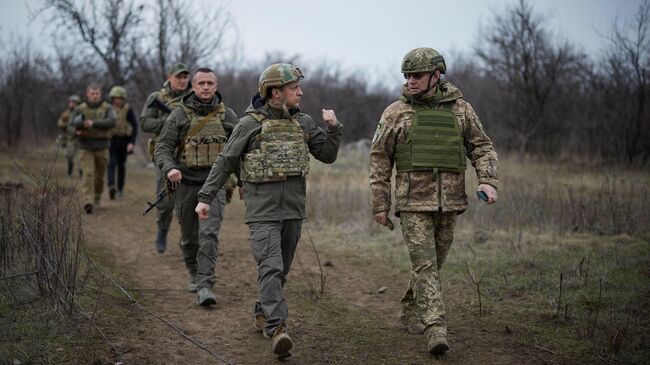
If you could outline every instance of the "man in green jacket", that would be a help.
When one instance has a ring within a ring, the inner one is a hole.
[[[205,181],[212,165],[230,136],[237,121],[237,115],[223,104],[221,95],[217,91],[217,76],[210,68],[200,68],[195,73],[192,80],[192,93],[182,99],[182,104],[171,113],[163,127],[154,152],[155,162],[175,189],[174,194],[174,205],[181,229],[181,247],[186,267],[190,276],[188,288],[189,292],[197,292],[197,305],[206,306],[217,303],[213,291],[215,266],[218,256],[218,235],[223,218],[226,197],[223,189],[214,192],[216,197],[212,202],[209,217],[200,221],[194,211],[197,202],[197,193]]]
[[[298,107],[303,94],[300,83],[303,73],[293,65],[281,63],[271,65],[262,72],[259,81],[259,92],[254,96],[245,116],[238,123],[222,153],[214,164],[206,181],[199,193],[199,202],[195,210],[201,219],[205,219],[212,211],[211,203],[230,174],[240,169],[246,210],[245,220],[250,230],[250,244],[258,269],[259,300],[255,307],[255,327],[272,340],[272,351],[281,358],[290,356],[292,342],[287,333],[286,321],[288,317],[288,309],[283,290],[300,236],[302,221],[305,217],[306,177],[309,167],[309,153],[324,163],[333,163],[336,159],[342,136],[342,126],[338,121],[333,110],[322,110],[322,116],[327,126],[326,132],[320,129],[310,116],[300,111]]]
[[[80,151],[80,162],[83,173],[81,183],[82,187],[83,207],[87,214],[92,214],[94,206],[99,204],[103,190],[104,176],[106,172],[109,153],[109,145],[111,137],[111,130],[116,124],[116,115],[110,105],[102,99],[101,88],[98,84],[92,83],[86,88],[86,101],[77,107],[74,111],[69,126],[69,130],[76,134]]]
[[[167,78],[161,90],[152,93],[148,96],[140,117],[141,131],[155,134],[154,138],[149,139],[149,151],[152,161],[156,141],[157,141],[170,112],[154,102],[158,98],[169,110],[173,110],[181,105],[182,99],[192,92],[189,81],[189,71],[186,65],[182,63],[176,63],[171,66]],[[157,223],[158,229],[155,244],[156,250],[160,253],[164,252],[167,244],[166,240],[172,219],[174,206],[171,198],[160,201],[156,206],[157,210]],[[156,194],[162,190],[165,186],[165,177],[161,170],[156,166],[155,168],[156,178]]]
[[[411,333],[426,333],[429,353],[436,355],[446,352],[449,346],[446,340],[447,329],[439,273],[452,243],[456,216],[466,210],[468,202],[465,192],[465,170],[467,157],[475,169],[479,183],[476,189],[488,205],[497,201],[497,154],[478,117],[469,103],[464,100],[459,89],[440,77],[447,70],[444,58],[432,48],[418,48],[406,53],[402,63],[402,72],[406,79],[402,97],[384,110],[370,148],[370,183],[371,203],[375,221],[383,225],[391,225],[387,215],[391,207],[391,181],[394,165],[397,169],[395,187],[395,214],[399,216],[404,240],[408,248],[412,266],[411,279],[402,300],[402,319]]]

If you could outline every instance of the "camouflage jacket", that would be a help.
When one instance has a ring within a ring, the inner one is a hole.
[[[246,210],[245,223],[265,221],[279,221],[305,218],[306,178],[299,176],[290,176],[285,180],[262,183],[255,183],[243,182],[244,198]],[[241,159],[245,154],[259,147],[259,143],[256,138],[261,132],[262,124],[249,115],[245,115],[237,124],[231,138],[227,143],[222,153],[213,165],[207,180],[198,194],[198,201],[206,203],[210,203],[214,198],[218,190],[226,181],[231,173],[239,170]],[[341,123],[324,131],[317,126],[311,117],[297,109],[293,109],[289,112],[296,118],[305,135],[305,142],[308,147],[310,154],[320,161],[326,163],[332,163],[336,160],[343,132]],[[276,119],[283,118],[281,111],[271,108],[261,100],[258,94],[253,97],[252,105],[246,110],[247,114],[255,112]]]
[[[475,169],[479,182],[498,188],[497,167],[497,155],[478,117],[469,103],[463,100],[460,90],[446,80],[438,84],[443,98],[433,103],[424,100],[412,100],[406,90],[401,98],[387,107],[381,117],[370,150],[370,191],[372,210],[374,214],[391,210],[391,180],[394,162],[396,145],[406,142],[407,136],[415,115],[414,104],[419,108],[440,109],[443,103],[453,103],[451,110],[455,115],[466,150],[466,155]],[[395,193],[395,211],[398,216],[400,211],[450,211],[463,212],[467,207],[468,201],[465,192],[465,173],[439,172],[435,177],[432,171],[408,171],[396,174]]]
[[[67,133],[67,127],[72,115],[72,110],[66,109],[66,110],[62,112],[58,120],[57,121],[57,125],[60,130],[64,133]]]
[[[152,101],[156,98],[158,98],[169,106],[170,101],[176,99],[181,99],[188,96],[192,92],[190,86],[184,91],[174,93],[171,89],[167,80],[161,90],[151,93],[147,98],[140,117],[140,123],[142,132],[152,133],[157,136],[161,133],[163,126],[169,115],[169,113],[164,112],[154,106],[149,106]]]
[[[211,169],[188,169],[183,164],[178,161],[178,149],[185,138],[190,127],[190,121],[187,114],[183,108],[179,107],[172,112],[167,119],[160,134],[159,139],[155,146],[154,160],[157,165],[165,175],[172,169],[177,169],[181,172],[183,180],[188,180],[195,183],[203,183],[207,177]],[[218,92],[210,104],[201,103],[192,92],[183,99],[183,104],[189,108],[194,109],[199,116],[203,116],[207,115],[214,110],[221,101],[221,96]],[[237,116],[231,108],[226,107],[225,118],[222,124],[228,138],[229,138],[237,121]]]

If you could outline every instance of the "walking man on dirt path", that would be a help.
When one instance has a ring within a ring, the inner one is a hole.
[[[91,214],[95,206],[99,204],[103,188],[109,153],[108,149],[111,136],[111,130],[116,124],[116,116],[111,106],[102,99],[101,87],[95,83],[90,83],[86,89],[86,101],[80,105],[74,110],[71,122],[68,129],[76,134],[80,151],[80,162],[83,173],[81,183],[82,187],[83,207],[87,214]]]
[[[408,247],[412,267],[410,283],[402,299],[402,320],[411,333],[426,333],[429,353],[436,355],[444,354],[449,348],[446,338],[447,330],[439,273],[452,243],[456,216],[466,210],[468,203],[465,189],[466,157],[475,168],[478,179],[477,192],[488,205],[497,201],[497,155],[478,117],[469,103],[464,100],[459,89],[440,77],[446,70],[444,58],[432,48],[417,48],[405,54],[401,69],[406,81],[400,98],[385,109],[379,122],[370,149],[370,180],[371,202],[375,222],[392,227],[388,214],[391,207],[391,181],[393,165],[397,168],[395,188],[395,215],[399,216],[404,240]]]
[[[189,292],[197,292],[197,304],[203,306],[216,304],[216,298],[212,290],[215,279],[215,268],[218,255],[218,235],[222,221],[226,197],[223,189],[215,192],[216,198],[212,203],[210,213],[207,219],[200,220],[194,211],[197,202],[197,193],[206,180],[212,165],[230,136],[237,121],[237,115],[223,104],[221,94],[217,92],[217,75],[210,68],[198,68],[192,79],[192,93],[183,98],[180,107],[176,108],[169,116],[163,127],[154,152],[155,162],[175,189],[174,194],[174,205],[180,225],[181,235],[180,244],[187,270],[190,276],[188,288]]]
[[[116,126],[112,131],[112,136],[109,148],[109,159],[107,176],[109,191],[109,198],[113,200],[117,197],[122,198],[126,174],[126,161],[129,154],[133,153],[137,134],[137,121],[136,116],[131,107],[126,101],[127,95],[125,88],[118,85],[110,89],[109,96],[113,108],[116,114]],[[117,167],[117,186],[115,179],[115,171]]]
[[[272,340],[272,350],[280,358],[288,357],[293,344],[287,332],[288,309],[283,290],[301,233],[302,222],[305,217],[306,177],[309,167],[309,153],[324,163],[333,163],[336,159],[342,136],[342,126],[338,121],[333,110],[322,110],[322,117],[327,126],[326,132],[320,129],[310,116],[300,111],[299,106],[303,94],[301,88],[302,71],[294,66],[283,62],[266,67],[259,79],[259,92],[253,97],[244,117],[240,119],[225,149],[214,164],[206,181],[199,193],[199,203],[196,207],[196,212],[202,220],[212,214],[211,204],[230,174],[240,169],[246,210],[245,221],[249,226],[252,253],[257,263],[258,275],[259,299],[255,306],[255,327]]]
[[[182,63],[175,63],[170,68],[165,82],[160,90],[152,93],[148,96],[140,117],[141,128],[143,132],[151,133],[155,134],[154,138],[149,139],[149,154],[153,161],[155,144],[171,111],[180,106],[182,102],[182,98],[190,94],[192,90],[189,81],[189,71],[186,65]],[[157,213],[157,224],[158,228],[155,243],[156,250],[161,254],[166,250],[167,242],[167,236],[172,219],[174,206],[171,197],[162,200],[156,205]],[[156,194],[162,190],[165,186],[165,177],[161,170],[156,166],[155,168],[156,178]],[[154,102],[157,98],[167,107],[165,108]]]
[[[81,102],[81,98],[77,95],[71,95],[68,99],[67,109],[62,112],[57,122],[57,125],[60,130],[60,133],[58,139],[60,146],[64,149],[67,162],[67,172],[68,176],[72,176],[74,168],[74,160],[78,149],[75,134],[68,131],[68,125],[71,119],[72,114],[74,110]]]

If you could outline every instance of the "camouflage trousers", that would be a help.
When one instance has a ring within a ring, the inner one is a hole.
[[[220,189],[211,204],[207,219],[199,219],[194,209],[198,203],[198,192],[203,184],[193,183],[188,183],[184,181],[179,184],[174,193],[174,206],[180,225],[181,236],[180,245],[186,267],[190,276],[196,277],[197,288],[212,288],[215,281],[215,268],[218,257],[218,236],[224,215],[225,197],[224,189]]]
[[[99,204],[103,189],[104,177],[106,173],[109,152],[108,148],[98,150],[94,150],[80,149],[80,162],[83,173],[81,181],[83,204]]]
[[[445,312],[440,281],[439,272],[446,258],[453,240],[454,227],[457,212],[400,212],[400,221],[404,240],[408,248],[412,266],[411,275],[408,287],[401,301],[402,305],[403,317],[407,323],[410,331],[419,332],[430,327],[438,333],[446,336]],[[414,328],[420,328],[415,331]]]

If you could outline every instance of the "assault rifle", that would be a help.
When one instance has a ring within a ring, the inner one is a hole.
[[[154,107],[167,114],[171,113],[172,111],[164,102],[159,99],[159,98],[156,97],[152,99],[152,101],[146,106],[150,107]]]
[[[145,215],[151,210],[155,207],[166,197],[171,197],[171,195],[174,191],[174,189],[169,181],[170,180],[165,179],[165,183],[164,185],[158,193],[156,198],[154,202],[147,202],[147,208],[145,208],[142,214],[143,216]]]

